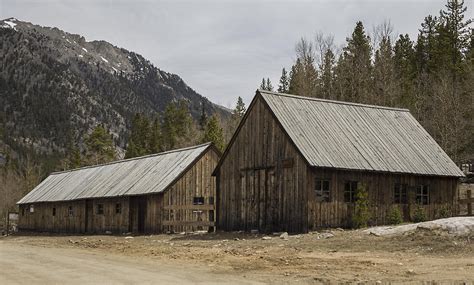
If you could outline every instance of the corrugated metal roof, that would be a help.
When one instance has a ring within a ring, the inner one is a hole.
[[[261,95],[296,146],[311,166],[322,167],[389,172],[462,177],[463,173],[412,115],[408,110],[328,100],[275,93],[259,90]]]
[[[53,173],[49,176],[23,198],[17,204],[37,202],[46,202],[75,200],[88,198],[109,197],[158,193],[163,191],[202,155],[212,145],[208,143],[202,145],[169,151],[156,154],[113,162],[106,164],[81,168],[73,170]]]

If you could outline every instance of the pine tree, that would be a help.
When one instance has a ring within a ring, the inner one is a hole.
[[[373,95],[371,86],[372,76],[372,68],[371,61],[372,49],[370,45],[370,39],[365,33],[362,22],[357,22],[351,37],[346,39],[347,43],[347,46],[343,48],[343,53],[337,69],[338,72],[337,77],[341,81],[339,85],[341,97],[340,99],[353,102],[370,103],[373,101]]]
[[[125,158],[129,158],[141,156],[145,155],[149,153],[149,147],[150,125],[149,121],[147,117],[139,113],[134,116],[132,123],[131,135],[128,144],[126,153]]]
[[[262,81],[259,87],[260,90],[266,90],[266,83],[265,78],[262,78]]]
[[[185,101],[181,101],[177,103],[171,102],[166,108],[163,117],[163,122],[161,130],[161,136],[162,140],[161,146],[163,150],[168,150],[183,146],[188,145],[192,142],[191,134],[192,120],[188,107]]]
[[[404,35],[400,35],[399,39],[396,42],[394,48],[394,62],[395,74],[397,81],[397,98],[398,104],[402,107],[408,108],[411,110],[416,110],[418,106],[417,96],[414,93],[414,83],[416,67],[415,66],[415,55],[413,47],[413,43],[410,39],[408,34]]]
[[[68,155],[68,165],[70,169],[73,169],[78,168],[82,166],[82,156],[80,150],[77,146],[73,146]]]
[[[237,128],[245,114],[246,110],[246,108],[245,103],[244,103],[242,98],[239,96],[237,100],[236,105],[233,111],[230,119],[227,124],[228,125],[225,129],[225,136],[228,141],[232,136],[234,132]]]
[[[287,72],[285,68],[282,69],[282,74],[280,78],[278,89],[277,91],[281,93],[288,93],[289,91],[289,80]]]
[[[201,106],[201,115],[199,119],[199,125],[201,130],[204,130],[205,126],[206,127],[208,120],[208,116],[205,110],[204,104],[202,101]]]
[[[446,50],[443,50],[443,54],[447,56],[449,60],[449,64],[452,71],[455,74],[460,71],[463,54],[468,50],[470,42],[469,41],[472,29],[469,25],[474,21],[471,19],[464,20],[467,7],[464,6],[464,0],[448,0],[446,6],[446,11],[441,10],[440,14],[441,26],[443,26],[443,33],[440,34],[440,42],[446,42]]]
[[[157,153],[162,151],[161,140],[161,129],[160,122],[158,118],[156,118],[153,123],[151,127],[151,132],[149,138],[148,148],[148,153],[152,154]]]
[[[265,90],[269,91],[273,91],[274,88],[269,78],[267,78],[266,83],[266,88]]]
[[[234,110],[233,111],[233,116],[237,117],[240,120],[244,115],[246,111],[245,103],[244,103],[242,98],[239,96],[237,100],[236,106]]]
[[[219,121],[216,115],[213,115],[209,120],[207,125],[206,126],[202,140],[203,143],[210,142],[211,142],[221,151],[223,151],[224,147],[224,137],[223,130],[219,123]]]
[[[85,140],[86,148],[87,146],[87,156],[90,164],[99,164],[111,161],[116,158],[114,144],[111,136],[104,127],[99,125],[93,131]]]
[[[396,93],[397,84],[396,83],[394,62],[391,42],[389,37],[384,36],[380,41],[378,50],[376,50],[373,70],[374,86],[374,97],[370,102],[378,105],[395,106],[397,102]]]
[[[67,144],[66,149],[65,158],[62,162],[62,167],[64,170],[69,169],[73,169],[78,168],[82,166],[82,156],[79,147],[75,144],[74,140],[74,136],[72,131],[70,131],[67,135]]]
[[[424,72],[430,73],[431,71],[436,69],[435,53],[436,41],[436,32],[438,24],[438,18],[430,15],[424,18],[424,22],[421,24],[422,28],[420,29],[415,48],[416,52],[416,56],[417,70],[420,74]]]
[[[262,78],[262,81],[259,88],[260,90],[273,91],[273,87],[269,78],[268,77],[265,81],[265,78]]]
[[[292,67],[290,72],[289,87],[289,93],[292,94],[302,94],[300,93],[303,88],[304,76],[304,69],[301,62],[299,58],[297,58],[295,63]]]
[[[320,91],[319,93],[322,98],[329,99],[336,99],[334,92],[334,70],[335,58],[333,53],[329,48],[325,54],[321,66]]]

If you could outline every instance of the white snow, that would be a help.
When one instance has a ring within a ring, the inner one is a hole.
[[[116,68],[112,67],[112,68],[115,72],[119,72],[118,71]]]
[[[15,30],[15,31],[17,30],[15,26],[17,25],[17,24],[11,21],[9,21],[5,20],[4,22],[4,26],[3,24],[2,27],[7,28],[11,28]]]
[[[69,43],[71,43],[69,39],[67,39],[65,40]]]
[[[100,56],[103,61],[107,63],[110,62],[108,60],[101,56]]]
[[[84,48],[82,48],[83,51],[88,52],[88,50]]]
[[[82,58],[83,58],[83,55],[79,54],[81,55],[77,55]]]
[[[364,232],[378,236],[394,235],[398,235],[403,234],[407,232],[411,232],[419,229],[424,230],[442,230],[448,232],[449,234],[457,236],[472,235],[474,234],[474,217],[451,217],[453,218],[448,218],[418,223],[409,224],[396,226],[383,226],[375,227],[364,230]]]

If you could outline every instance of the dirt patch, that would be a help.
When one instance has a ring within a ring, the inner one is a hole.
[[[158,260],[172,264],[198,264],[206,266],[218,273],[235,274],[258,281],[277,283],[297,282],[311,284],[334,282],[350,282],[379,281],[383,282],[430,281],[460,282],[474,280],[474,244],[471,236],[453,237],[444,232],[432,231],[416,231],[397,236],[375,236],[359,231],[334,230],[329,232],[315,232],[307,234],[283,236],[271,235],[263,239],[264,235],[243,233],[221,233],[190,235],[110,236],[32,236],[26,235],[9,237],[5,240],[11,243],[26,244],[41,247],[53,247],[82,249],[90,251],[113,253],[140,259]]]

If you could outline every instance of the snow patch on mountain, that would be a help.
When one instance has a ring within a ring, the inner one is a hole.
[[[2,22],[5,23],[0,27],[6,28],[10,28],[15,30],[15,31],[17,30],[16,27],[17,24],[11,21],[6,20]]]

